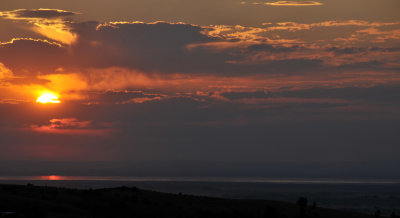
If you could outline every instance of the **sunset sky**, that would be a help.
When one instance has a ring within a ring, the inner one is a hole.
[[[349,162],[400,161],[400,0],[332,0],[310,1],[233,0],[0,0],[0,161],[56,161],[72,162],[99,161],[147,161],[256,162],[342,163]],[[46,98],[50,103],[40,103]]]

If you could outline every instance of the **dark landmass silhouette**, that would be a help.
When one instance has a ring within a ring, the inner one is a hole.
[[[339,218],[360,218],[377,217],[353,212],[321,208],[314,202],[307,202],[306,198],[300,196],[298,201],[291,203],[263,200],[237,200],[180,194],[170,194],[140,189],[136,187],[124,187],[97,189],[75,189],[41,186],[36,186],[31,184],[23,185],[11,185],[1,184],[0,189],[0,217],[56,218],[71,217],[100,217],[111,217],[172,218],[201,218],[233,218],[237,217],[250,218]]]

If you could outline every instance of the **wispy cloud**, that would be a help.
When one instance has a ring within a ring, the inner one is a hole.
[[[61,17],[71,16],[76,14],[76,13],[69,11],[62,10],[56,9],[47,9],[41,8],[39,9],[19,9],[11,11],[6,11],[0,12],[0,17],[6,18],[9,19],[25,19],[42,18],[53,19]]]
[[[76,135],[81,135],[102,136],[109,136],[114,130],[108,127],[104,127],[98,128],[94,127],[90,121],[81,121],[75,118],[63,118],[61,119],[51,119],[49,125],[31,125],[28,130],[41,133],[53,134]]]
[[[281,6],[317,6],[322,5],[324,4],[316,1],[277,1],[275,2],[271,2],[265,3],[266,5]]]
[[[284,1],[266,2],[246,2],[244,1],[240,3],[243,4],[261,5],[279,6],[318,6],[323,5],[323,3],[315,1]]]

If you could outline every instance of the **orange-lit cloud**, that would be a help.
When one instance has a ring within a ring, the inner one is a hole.
[[[244,1],[240,3],[242,4],[246,4],[261,5],[281,6],[318,6],[323,5],[323,3],[315,1],[284,1],[266,2],[246,2]]]
[[[400,22],[371,22],[360,20],[348,20],[344,21],[328,21],[306,24],[307,23],[287,22],[279,22],[274,25],[270,23],[266,23],[263,25],[267,26],[267,30],[273,31],[276,30],[299,31],[300,30],[309,30],[313,28],[332,27],[358,26],[359,27],[378,27],[391,26],[395,26],[400,24]]]
[[[68,16],[75,15],[75,13],[73,12],[55,9],[44,9],[20,9],[12,11],[6,11],[0,12],[0,17],[7,19],[20,21],[24,21],[30,24],[32,31],[40,34],[48,38],[64,44],[69,45],[73,44],[77,39],[77,34],[71,31],[71,29],[69,25],[70,21],[66,21],[63,17]]]
[[[5,67],[3,63],[0,62],[0,85],[2,81],[3,83],[4,81],[4,79],[9,78],[11,78],[13,75],[12,71],[6,67]]]
[[[47,44],[61,48],[64,47],[60,44],[55,42],[51,42],[47,40],[43,39],[24,38],[14,38],[10,40],[12,41],[6,42],[4,42],[0,43],[0,46],[5,47],[3,46],[11,45],[15,43],[21,42],[25,41],[36,42]]]
[[[73,28],[78,37],[77,41],[69,46],[49,39],[15,39],[0,45],[0,59],[3,64],[0,89],[7,93],[6,97],[0,94],[3,103],[17,103],[29,101],[35,101],[38,93],[47,90],[59,93],[63,100],[77,102],[87,105],[116,104],[138,104],[154,101],[161,102],[173,99],[186,98],[200,102],[215,101],[228,102],[232,101],[218,94],[228,91],[277,90],[284,88],[301,89],[323,86],[328,87],[371,86],[398,82],[399,77],[393,73],[398,64],[400,51],[394,47],[398,39],[399,22],[371,22],[355,20],[308,23],[284,22],[268,23],[261,27],[218,25],[203,26],[180,23],[157,22],[147,23],[143,22],[75,23],[62,23]],[[140,94],[132,95],[130,91],[144,91]],[[157,39],[161,34],[167,40],[161,41]],[[205,96],[195,93],[213,93]],[[118,94],[109,95],[110,91]]]
[[[314,1],[277,1],[275,2],[269,2],[265,3],[266,5],[279,6],[316,6],[323,5],[323,3]]]
[[[85,15],[77,17],[75,12],[57,9],[23,9],[0,12],[0,59],[0,160],[102,160],[175,160],[179,159],[232,160],[275,160],[300,158],[311,161],[316,158],[342,157],[343,153],[360,157],[360,152],[376,147],[365,159],[396,159],[394,149],[398,150],[400,115],[400,22],[394,8],[396,0],[387,0],[377,7],[378,3],[367,3],[360,8],[357,2],[315,1],[244,0],[246,5],[241,5],[234,1],[224,0],[181,5],[179,13],[170,15],[149,1],[140,7],[144,11],[130,18],[114,9],[99,11],[92,7],[79,7]],[[54,92],[62,103],[44,105],[35,102],[42,92]],[[63,179],[64,172],[54,170],[37,175],[49,175],[42,179]],[[210,16],[201,16],[198,11],[207,11]]]
[[[46,24],[40,23],[35,23],[33,28],[33,32],[34,31],[50,39],[56,40],[56,41],[69,45],[73,44],[77,39],[77,34],[72,32],[71,31],[68,27],[60,22],[61,23],[51,23],[53,24],[45,23]]]
[[[36,132],[41,133],[55,134],[68,135],[78,135],[99,136],[109,136],[114,130],[110,128],[91,128],[91,121],[80,121],[75,118],[63,118],[61,119],[51,119],[49,125],[31,125],[27,130]]]

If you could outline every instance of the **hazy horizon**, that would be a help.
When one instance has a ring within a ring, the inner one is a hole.
[[[167,180],[198,181],[251,181],[278,182],[282,181],[303,182],[312,181],[324,183],[325,182],[372,182],[376,181],[389,182],[400,182],[400,175],[398,169],[399,161],[348,162],[311,162],[307,163],[301,162],[228,162],[184,161],[163,161],[129,162],[125,161],[115,162],[77,162],[55,161],[0,161],[0,179],[7,180],[20,179],[27,180],[31,179],[58,180],[148,180]]]

